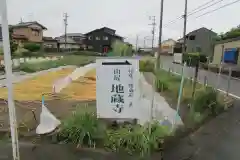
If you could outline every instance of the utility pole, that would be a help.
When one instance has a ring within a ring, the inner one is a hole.
[[[146,37],[144,37],[144,48],[146,48]]]
[[[137,54],[138,46],[138,40],[139,36],[137,34],[136,39],[136,52]]]
[[[7,14],[7,5],[6,0],[0,0],[0,9],[2,20],[2,26],[3,46],[4,53],[5,69],[6,77],[8,92],[8,103],[9,115],[10,125],[12,144],[12,148],[13,160],[20,160],[19,149],[18,137],[17,124],[15,107],[14,103],[13,92],[13,87],[12,80],[13,76],[12,71],[11,54],[10,45],[9,28]]]
[[[159,29],[159,42],[158,40],[159,46],[157,54],[155,69],[158,70],[160,67],[160,56],[161,52],[162,38],[162,32],[163,18],[163,12],[164,0],[161,0],[160,18]]]
[[[67,48],[67,31],[68,21],[68,17],[69,17],[67,13],[64,13],[64,20],[63,18],[65,30],[64,34],[65,32],[64,36],[65,40],[64,38],[65,42],[65,52]]]
[[[20,23],[23,23],[23,20],[21,16],[20,21]]]
[[[185,8],[183,17],[184,19],[184,23],[183,34],[183,38],[182,53],[185,54],[186,52],[186,33],[187,19],[187,10],[188,0],[185,0]]]
[[[151,128],[151,123],[153,119],[153,115],[154,101],[155,89],[156,88],[152,89],[152,96],[151,103],[150,118],[149,129],[149,133],[151,133],[152,127]],[[156,21],[156,17],[154,16],[150,16],[149,19],[153,21],[152,22],[150,25],[152,25],[152,52],[154,55],[153,47],[154,49],[154,43],[155,31]],[[156,82],[154,78],[152,83],[153,85],[157,83],[154,82]]]
[[[150,16],[149,19],[153,21],[152,22],[150,25],[152,25],[152,32],[151,30],[152,34],[152,51],[153,53],[154,43],[155,32],[156,20],[156,16]]]

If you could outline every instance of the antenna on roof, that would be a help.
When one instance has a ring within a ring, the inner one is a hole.
[[[20,21],[20,23],[23,23],[23,20],[21,16]]]

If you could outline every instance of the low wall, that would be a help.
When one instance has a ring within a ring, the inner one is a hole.
[[[12,65],[13,67],[17,67],[21,65],[19,64],[26,63],[35,63],[47,61],[54,61],[60,59],[58,58],[63,58],[63,56],[59,56],[61,57],[36,57],[38,58],[34,57],[28,57],[24,58],[12,59]],[[5,63],[4,60],[1,60],[0,63],[2,65],[6,64]]]

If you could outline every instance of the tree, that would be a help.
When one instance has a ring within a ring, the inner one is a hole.
[[[132,56],[133,54],[132,50],[132,46],[124,42],[120,41],[118,41],[118,40],[114,42],[112,46],[113,50],[113,54],[116,56]]]
[[[238,27],[235,27],[224,33],[220,33],[218,36],[218,39],[216,40],[225,40],[233,38],[240,37],[240,25],[236,26]]]
[[[14,41],[12,37],[13,29],[11,28],[9,28],[9,34],[10,46],[11,54],[12,56],[17,49],[18,47],[18,44],[15,42]]]

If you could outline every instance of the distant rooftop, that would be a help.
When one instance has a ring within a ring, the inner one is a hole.
[[[31,21],[33,22],[20,22],[19,24],[13,25],[11,26],[14,28],[29,27],[27,26],[34,25],[38,25],[42,27],[42,29],[47,29],[47,28],[36,21]]]
[[[43,37],[43,40],[46,41],[57,41],[57,40],[51,37]]]
[[[85,37],[85,35],[81,33],[68,33],[65,35],[70,36],[76,36]],[[62,36],[64,36],[63,34]]]
[[[103,32],[107,33],[107,34],[121,38],[124,38],[122,36],[118,35],[114,32],[116,32],[116,30],[106,27],[101,27],[103,28],[96,29],[85,34],[86,35],[91,34],[89,33],[95,32],[101,30],[103,30]]]

